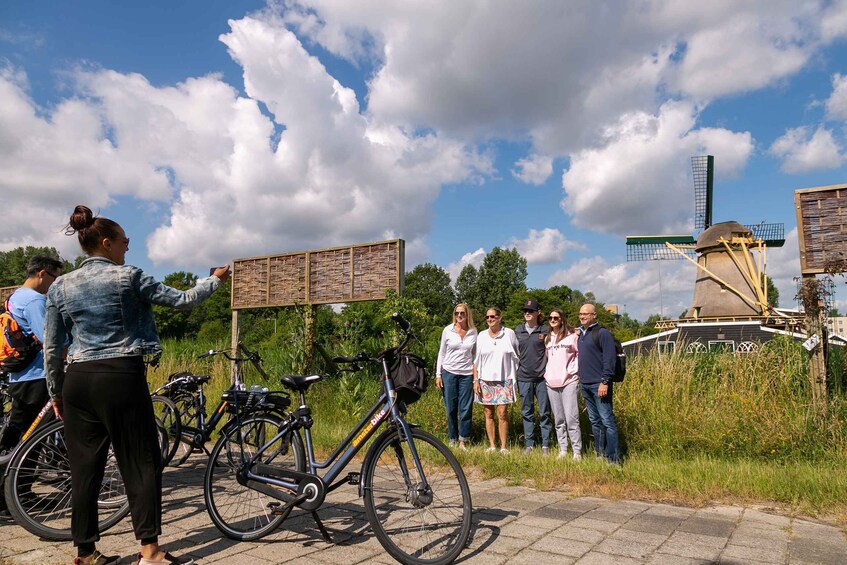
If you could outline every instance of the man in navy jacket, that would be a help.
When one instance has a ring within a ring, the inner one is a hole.
[[[611,333],[596,322],[596,307],[592,304],[585,304],[579,309],[580,333],[578,340],[578,360],[581,389],[592,430],[597,455],[616,465],[620,465],[619,436],[613,409],[613,377],[616,358],[615,345]],[[599,339],[595,339],[594,332]]]

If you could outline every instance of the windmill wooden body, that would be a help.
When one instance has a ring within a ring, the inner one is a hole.
[[[665,331],[624,343],[624,349],[629,353],[637,353],[645,348],[674,349],[678,343],[684,343],[687,351],[701,351],[717,349],[746,352],[755,351],[759,345],[778,334],[793,335],[788,319],[775,317],[768,300],[765,274],[767,248],[784,246],[784,225],[775,223],[751,225],[730,221],[712,224],[714,161],[712,156],[692,157],[695,202],[694,235],[659,235],[627,237],[627,257],[629,261],[666,260],[688,260],[697,266],[691,305],[679,320],[661,320],[656,326]]]
[[[745,226],[735,221],[712,224],[714,161],[712,156],[691,157],[695,194],[695,230],[703,230],[695,237],[686,235],[664,236],[660,235],[627,237],[627,259],[632,261],[685,259],[697,265],[692,303],[682,319],[726,319],[770,316],[765,273],[767,247],[781,247],[784,243],[784,224],[762,224]]]

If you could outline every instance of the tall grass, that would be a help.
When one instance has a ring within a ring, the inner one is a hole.
[[[517,483],[530,478],[538,488],[555,488],[566,484],[576,493],[701,504],[715,499],[730,502],[771,501],[797,512],[834,513],[847,524],[847,400],[841,371],[826,403],[813,404],[807,375],[805,350],[791,341],[773,341],[755,354],[716,353],[712,354],[658,353],[631,359],[625,382],[614,386],[615,409],[626,459],[622,470],[611,470],[589,456],[581,464],[549,458],[512,456],[493,457],[480,448],[456,453],[468,472],[501,477]],[[342,377],[331,375],[310,388],[308,399],[315,419],[313,436],[319,457],[330,453],[375,402],[381,389],[378,372],[371,369]],[[197,354],[224,345],[173,341],[165,343],[166,353],[159,367],[148,375],[152,387],[162,383],[170,373],[185,370],[213,376],[207,391],[210,412],[230,382],[231,364],[220,356],[197,361]],[[249,384],[265,384],[272,389],[282,389],[277,377],[299,372],[298,342],[275,341],[258,347],[274,382],[267,384],[247,365],[243,378]],[[429,392],[409,408],[408,420],[446,439],[447,433],[442,397],[432,380]],[[524,446],[519,405],[512,405],[509,412],[511,446],[518,448]],[[474,407],[472,445],[486,447],[482,410]],[[327,346],[330,355],[355,353],[362,346],[376,351],[381,344],[344,343]],[[584,453],[592,453],[591,428],[581,410]]]
[[[678,351],[672,354],[655,354],[635,359],[624,383],[615,389],[615,410],[629,452],[648,455],[662,454],[680,457],[707,456],[722,458],[752,458],[779,461],[797,460],[814,461],[844,458],[847,453],[847,403],[842,392],[834,390],[828,402],[815,404],[812,400],[805,364],[805,353],[797,344],[777,339],[754,354],[685,354]]]

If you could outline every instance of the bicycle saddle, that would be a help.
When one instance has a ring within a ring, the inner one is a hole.
[[[298,391],[306,391],[310,385],[323,379],[322,375],[310,375],[306,376],[296,375],[288,375],[281,377],[282,384],[291,389]]]

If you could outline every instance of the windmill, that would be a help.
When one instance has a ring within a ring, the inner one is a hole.
[[[784,223],[763,223],[747,226],[731,221],[712,224],[714,164],[714,156],[692,156],[695,208],[694,221],[695,235],[683,235],[627,236],[627,261],[666,260],[688,260],[697,266],[694,294],[691,307],[686,312],[684,319],[709,319],[763,316],[770,316],[765,278],[766,248],[784,246]]]

